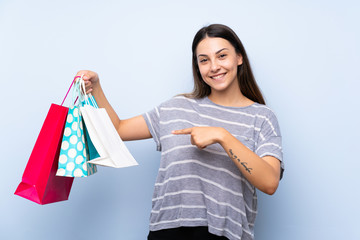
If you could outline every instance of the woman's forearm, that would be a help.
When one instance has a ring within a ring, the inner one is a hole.
[[[125,141],[145,139],[152,137],[150,133],[146,123],[144,119],[141,115],[137,116],[127,119],[121,120],[107,99],[105,95],[99,82],[97,82],[93,87],[92,93],[97,102],[98,106],[101,108],[105,108],[115,128],[119,134],[121,138]]]
[[[275,192],[278,186],[280,178],[280,161],[275,158],[270,156],[261,158],[249,149],[236,138],[224,129],[219,142],[224,149],[235,164],[250,183],[263,192],[271,195]]]
[[[96,85],[93,86],[93,91],[91,92],[95,99],[99,108],[105,108],[112,122],[117,130],[120,124],[120,119],[115,111],[107,99],[100,84],[100,82],[97,82]]]

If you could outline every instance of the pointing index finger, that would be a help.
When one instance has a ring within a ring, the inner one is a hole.
[[[184,134],[191,134],[192,130],[192,128],[184,128],[186,129],[176,130],[172,131],[172,133],[177,135]]]

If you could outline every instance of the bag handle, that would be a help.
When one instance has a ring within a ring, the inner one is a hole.
[[[83,74],[78,81],[80,81],[80,87],[83,93],[85,101],[86,104],[94,106],[96,108],[98,108],[98,106],[94,98],[91,93],[87,94],[86,93],[85,83],[83,79]],[[92,104],[90,104],[89,100],[90,98],[90,100]]]
[[[64,102],[67,97],[69,92],[77,78],[82,78],[82,76],[75,76],[75,77],[70,86],[61,104],[61,106],[62,106]]]

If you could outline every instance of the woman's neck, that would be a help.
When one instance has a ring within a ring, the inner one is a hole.
[[[208,97],[210,100],[216,104],[224,106],[235,107],[245,107],[250,105],[254,103],[253,101],[249,99],[241,93],[240,89],[236,91],[218,92],[212,91]]]

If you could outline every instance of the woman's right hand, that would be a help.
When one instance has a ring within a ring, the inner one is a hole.
[[[85,84],[86,92],[86,94],[88,94],[90,93],[96,88],[100,85],[99,82],[99,77],[97,73],[89,70],[82,70],[78,72],[76,76],[82,76],[83,74],[83,79]]]
[[[92,93],[93,97],[94,97],[99,108],[105,108],[115,128],[121,137],[123,141],[132,140],[137,140],[142,139],[151,138],[151,134],[144,119],[142,115],[137,116],[129,119],[124,120],[120,120],[116,113],[106,98],[104,93],[100,85],[98,73],[87,70],[80,70],[76,76],[82,76],[85,84],[87,94]]]

